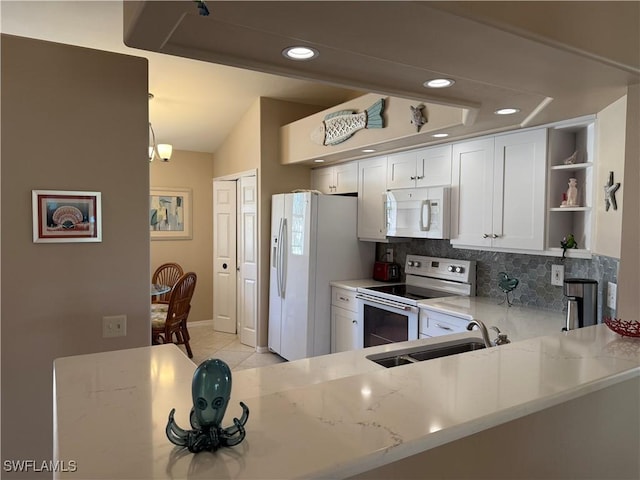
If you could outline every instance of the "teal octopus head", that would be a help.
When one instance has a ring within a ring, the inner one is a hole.
[[[219,426],[223,419],[230,397],[232,382],[230,369],[226,363],[219,359],[207,359],[199,365],[194,374],[192,385],[192,390],[193,408],[192,412],[200,427]]]

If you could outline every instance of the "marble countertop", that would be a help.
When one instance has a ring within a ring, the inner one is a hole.
[[[506,333],[511,340],[521,340],[560,332],[565,323],[565,313],[515,305],[509,307],[505,304],[499,305],[497,300],[486,297],[478,297],[452,296],[420,301],[417,306],[444,313],[454,315],[467,320],[481,320],[488,326],[496,326],[502,331]],[[343,288],[354,291],[361,287],[368,287],[378,285],[390,285],[395,284],[399,282],[381,282],[370,279],[359,279],[355,280],[330,281],[331,286]]]
[[[425,339],[323,356],[233,373],[233,393],[223,425],[232,425],[232,416],[240,416],[239,400],[250,408],[246,440],[236,447],[194,455],[171,444],[164,435],[169,409],[176,407],[176,423],[187,429],[189,412],[192,405],[190,389],[194,365],[176,346],[166,345],[56,359],[55,363],[54,416],[54,451],[56,460],[76,460],[77,472],[57,474],[59,478],[341,478],[354,475],[464,437],[640,375],[640,340],[620,337],[602,325],[525,340],[498,347],[387,369],[367,360],[364,355],[442,341],[438,339]],[[468,337],[467,333],[447,336],[447,340]]]
[[[420,301],[417,306],[442,313],[454,315],[467,320],[480,320],[488,326],[496,326],[513,341],[526,339],[560,332],[565,325],[565,313],[514,305],[509,307],[505,304],[500,305],[497,300],[486,297],[473,297],[453,296]]]

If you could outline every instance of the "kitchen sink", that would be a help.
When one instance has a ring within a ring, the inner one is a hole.
[[[445,342],[399,350],[392,352],[385,352],[377,354],[368,355],[366,358],[387,368],[415,363],[423,361],[467,352],[485,348],[484,342],[479,338],[470,338],[461,340]]]

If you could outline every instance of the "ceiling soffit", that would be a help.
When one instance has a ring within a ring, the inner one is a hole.
[[[545,42],[523,37],[505,28],[496,28],[487,21],[480,22],[428,5],[432,2],[206,2],[212,15],[205,17],[199,16],[193,2],[137,2],[125,10],[125,42],[130,46],[217,63],[401,97],[477,110],[476,122],[460,134],[517,126],[535,125],[596,112],[624,94],[627,85],[639,81],[637,73],[614,66],[615,62],[598,61],[597,56],[576,54],[574,48],[556,48],[559,41]],[[295,44],[314,46],[321,55],[311,62],[292,62],[281,56],[282,49]],[[442,76],[454,78],[457,83],[453,87],[441,90],[427,90],[421,85],[426,79]],[[520,114],[506,120],[493,116],[493,110],[505,106],[520,107]]]

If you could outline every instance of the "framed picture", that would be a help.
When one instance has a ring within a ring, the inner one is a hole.
[[[192,227],[191,222],[192,216],[191,207],[191,189],[185,188],[172,188],[152,187],[150,193],[150,234],[151,240],[183,240],[192,238]]]
[[[43,190],[32,190],[33,243],[102,242],[101,216],[101,192]]]

